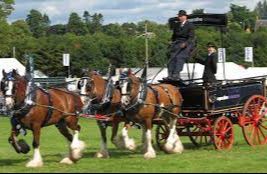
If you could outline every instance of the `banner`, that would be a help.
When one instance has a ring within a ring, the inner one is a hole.
[[[70,66],[70,54],[63,54],[63,66]]]
[[[245,62],[253,62],[253,47],[245,47]]]
[[[226,62],[226,49],[224,48],[218,48],[218,63],[221,63]]]

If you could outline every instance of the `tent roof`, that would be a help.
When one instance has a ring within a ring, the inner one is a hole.
[[[13,70],[14,69],[16,69],[20,75],[24,75],[25,73],[25,68],[17,59],[13,58],[0,58],[0,71],[1,71],[0,75],[0,79],[2,79],[2,70],[6,70],[4,71],[9,72]]]
[[[4,71],[9,72],[13,70],[14,69],[16,69],[20,75],[25,75],[25,70],[26,70],[25,66],[21,63],[15,58],[0,58],[0,79],[2,79],[2,70],[6,70]],[[41,72],[37,70],[36,70],[34,74],[35,74],[35,78],[39,78],[41,77],[45,78],[48,76],[46,76]]]
[[[262,73],[254,73],[255,70],[246,69],[243,67],[235,63],[231,62],[227,62],[223,65],[223,63],[218,63],[217,66],[217,71],[216,78],[219,80],[225,80],[223,79],[232,80],[246,78],[250,77],[254,77],[263,75],[264,68],[259,68]],[[196,63],[197,64],[190,63],[189,64],[185,64],[182,72],[181,73],[181,77],[184,81],[189,79],[188,74],[188,69],[190,73],[190,78],[197,79],[198,79],[202,78],[204,67],[203,65]],[[161,69],[163,68],[153,67],[155,68],[149,68],[148,71],[148,78],[150,83],[153,78],[155,78],[152,83],[156,83],[163,78],[168,76],[168,72],[167,68]],[[137,72],[140,68],[131,68],[133,72]],[[137,74],[137,76],[141,76],[142,72],[142,71]],[[226,66],[225,67],[225,79],[224,76],[224,70],[223,66]],[[119,69],[117,69],[117,71],[116,75],[120,74],[119,73]],[[265,70],[267,76],[267,66]],[[162,69],[161,73],[158,72]],[[156,77],[154,76],[157,75]]]

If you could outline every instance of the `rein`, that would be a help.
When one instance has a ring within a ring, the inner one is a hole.
[[[50,109],[55,110],[61,113],[63,113],[63,115],[69,115],[74,116],[78,114],[74,113],[68,113],[61,110],[57,108],[52,106],[39,104],[33,101],[31,104],[24,103],[24,105],[20,108],[16,110],[15,110],[12,112],[18,113],[24,110],[25,109],[30,106],[34,107],[36,106]],[[33,89],[35,90],[30,91],[28,95],[25,98],[30,95],[37,90],[37,89]],[[58,89],[57,90],[63,91],[61,92],[65,92],[65,91]],[[70,94],[74,95],[71,93],[66,92],[66,93]],[[41,90],[39,87],[38,89]]]

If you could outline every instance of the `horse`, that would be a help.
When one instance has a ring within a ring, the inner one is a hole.
[[[9,141],[18,153],[28,153],[30,149],[26,150],[24,149],[30,146],[20,141],[17,140],[17,136],[20,134],[21,130],[31,130],[33,134],[33,141],[32,145],[34,149],[33,159],[26,164],[26,167],[43,167],[43,162],[40,150],[40,144],[41,128],[52,125],[56,125],[60,133],[70,142],[69,147],[69,154],[59,163],[70,164],[76,163],[82,157],[82,153],[85,148],[85,143],[79,139],[80,127],[77,115],[82,109],[82,103],[79,96],[62,88],[52,88],[47,91],[34,85],[29,89],[29,79],[25,76],[20,76],[16,70],[9,73],[2,70],[3,78],[1,82],[1,89],[3,92],[7,108],[13,112],[11,119],[12,127]],[[68,130],[68,128],[72,130],[73,134]]]
[[[148,85],[147,86],[147,82],[131,73],[131,70],[130,70],[121,74],[120,82],[121,94],[121,104],[128,119],[134,122],[142,125],[143,131],[143,142],[144,158],[149,159],[156,158],[156,153],[152,145],[152,134],[153,120],[157,118],[161,118],[169,125],[170,129],[169,135],[165,144],[163,148],[166,153],[182,153],[184,148],[176,131],[176,127],[178,115],[181,111],[181,107],[183,99],[177,87],[168,84]]]
[[[104,115],[108,118],[108,122],[111,123],[112,128],[112,132],[111,141],[114,145],[121,149],[127,149],[133,151],[137,148],[133,139],[129,138],[128,134],[128,130],[131,126],[127,120],[123,117],[123,113],[120,113],[120,103],[121,97],[120,90],[115,87],[111,81],[111,77],[106,81],[101,75],[96,72],[89,72],[86,76],[80,79],[78,83],[78,88],[80,92],[81,99],[84,105],[83,111],[88,112],[89,109],[96,115]],[[108,123],[104,121],[97,121],[98,126],[100,130],[101,136],[101,142],[100,151],[97,152],[96,155],[97,158],[108,158],[110,157],[107,146],[107,139],[106,132],[107,126],[104,124]],[[122,130],[122,136],[117,137],[118,128],[120,122],[126,122]]]

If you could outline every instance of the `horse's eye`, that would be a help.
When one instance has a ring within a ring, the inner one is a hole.
[[[82,80],[78,82],[78,89],[81,89],[83,85],[83,81]]]
[[[89,83],[86,84],[86,89],[90,89],[91,88],[91,84]]]
[[[131,89],[131,87],[129,83],[128,83],[127,87],[127,91],[130,91]]]

